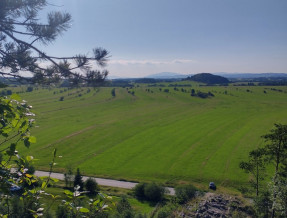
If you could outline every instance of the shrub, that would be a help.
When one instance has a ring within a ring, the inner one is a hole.
[[[134,192],[135,197],[138,199],[143,199],[145,198],[144,189],[146,185],[145,183],[138,183],[134,188],[133,190]]]
[[[6,93],[8,95],[12,95],[12,90],[7,90]]]
[[[194,197],[197,190],[193,185],[182,185],[175,188],[175,193],[178,203],[182,204],[187,202],[189,200],[193,198]]]
[[[163,199],[165,190],[164,187],[161,186],[155,183],[151,183],[144,186],[144,194],[146,199],[150,201],[157,202],[162,200]]]
[[[120,200],[117,204],[116,206],[117,212],[121,215],[123,216],[121,217],[133,217],[133,211],[131,206],[129,202],[125,196],[122,196]]]
[[[59,101],[64,101],[64,96],[63,96],[61,97],[60,97]]]
[[[99,191],[100,190],[98,185],[96,181],[92,178],[88,178],[85,183],[85,187],[86,191],[90,192],[87,194],[93,195],[97,194]]]
[[[111,92],[112,96],[115,97],[116,96],[115,89],[114,87]]]
[[[29,87],[31,86],[27,87],[26,92],[32,92],[33,91],[33,87]]]
[[[161,186],[155,183],[145,184],[147,183],[138,183],[133,190],[136,198],[142,200],[146,200],[150,201],[155,202],[161,201],[163,199],[165,190],[164,187]]]

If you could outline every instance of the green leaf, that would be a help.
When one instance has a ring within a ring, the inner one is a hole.
[[[57,149],[55,148],[53,152],[54,157],[56,157],[56,155]]]
[[[70,195],[73,196],[73,193],[70,191],[69,190],[65,190],[64,192],[66,195]]]
[[[99,199],[95,201],[94,200],[93,205],[97,205],[100,201]]]
[[[24,123],[23,121],[20,127],[21,128],[23,128],[26,124],[27,126],[27,121],[25,119]]]
[[[17,119],[13,119],[15,120],[11,120],[13,121],[11,122],[13,127],[14,127],[18,124],[18,120]]]
[[[27,137],[26,139],[25,137],[24,142],[25,147],[29,148],[30,147],[30,143]]]
[[[80,212],[84,213],[88,213],[89,211],[89,209],[85,208],[80,208]]]
[[[44,182],[46,181],[42,182],[41,188],[44,188],[46,186],[46,182]]]
[[[26,156],[26,160],[29,162],[34,159],[33,156]]]
[[[59,180],[60,179],[53,178],[51,177],[50,179],[55,182],[58,182]]]
[[[36,143],[36,137],[32,136],[29,137],[29,142],[32,143]]]
[[[12,128],[8,126],[3,128],[2,129],[2,134],[7,134],[11,132],[12,130]]]
[[[11,99],[13,99],[17,101],[21,101],[21,97],[18,95],[14,93],[14,94],[11,95]]]

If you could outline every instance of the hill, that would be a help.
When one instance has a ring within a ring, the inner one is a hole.
[[[208,73],[200,73],[186,78],[185,80],[189,80],[203,83],[210,84],[228,84],[229,82],[229,80],[224,77],[216,75],[215,75]]]

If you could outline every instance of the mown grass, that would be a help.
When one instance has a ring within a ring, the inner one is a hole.
[[[237,87],[233,86],[223,87],[201,87],[193,85],[192,87],[179,87],[179,91],[175,91],[172,87],[163,87],[161,92],[158,87],[146,87],[141,85],[132,89],[136,94],[131,94],[124,88],[116,88],[116,96],[112,97],[111,92],[112,88],[103,88],[91,89],[86,88],[69,90],[59,89],[41,89],[28,93],[19,94],[32,105],[36,114],[37,126],[32,132],[37,138],[37,142],[28,149],[19,149],[26,154],[30,154],[40,160],[36,162],[37,169],[48,169],[54,147],[58,148],[58,155],[64,156],[56,160],[56,171],[63,171],[67,165],[80,168],[83,173],[87,175],[135,181],[157,181],[172,185],[183,182],[206,183],[213,181],[222,186],[231,187],[240,186],[248,181],[248,177],[238,166],[240,161],[246,160],[249,151],[264,142],[260,136],[269,132],[274,123],[287,123],[287,87],[278,87],[282,92],[270,90],[274,87]],[[192,88],[205,92],[211,91],[216,97],[205,99],[189,96]],[[64,96],[64,101],[59,101],[60,96]],[[168,94],[162,90],[169,88]],[[153,92],[146,92],[147,88]],[[181,88],[187,91],[182,93]]]

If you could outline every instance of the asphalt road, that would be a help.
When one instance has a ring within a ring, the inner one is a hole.
[[[135,187],[138,183],[123,181],[122,181],[107,179],[93,177],[99,185],[106,186],[122,188],[127,189],[131,189]],[[53,178],[59,179],[60,180],[64,180],[64,174],[60,173],[52,173],[51,176]],[[34,175],[39,176],[37,177],[48,176],[49,174],[49,172],[41,171],[35,171]],[[167,194],[171,195],[175,195],[175,191],[174,188],[166,187],[167,190],[168,188],[169,193]],[[90,177],[85,176],[83,176],[83,181],[85,181]]]

